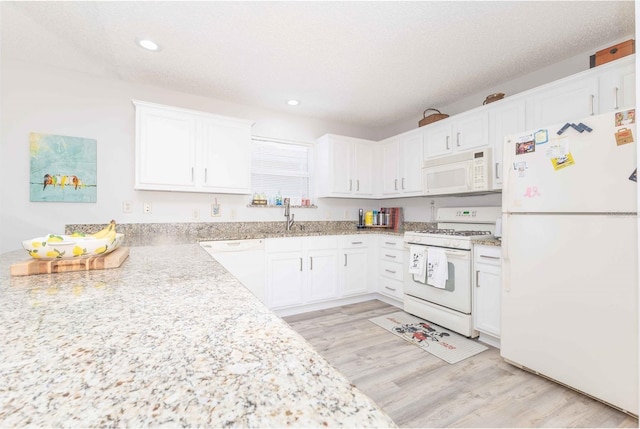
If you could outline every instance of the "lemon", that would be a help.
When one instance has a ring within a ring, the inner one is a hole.
[[[46,255],[47,257],[52,258],[60,258],[65,254],[64,250],[63,253],[56,249],[54,249],[52,250],[47,252]]]
[[[100,254],[106,252],[106,251],[108,247],[109,246],[105,245],[104,246],[97,248],[95,251],[96,254]]]
[[[29,251],[30,256],[32,256],[34,258],[40,258],[40,256],[37,250],[33,250]]]
[[[50,234],[48,240],[47,238],[47,242],[61,242],[65,240],[60,236],[58,236],[51,234]]]
[[[71,236],[74,237],[85,237],[86,235],[87,234],[80,232],[77,231],[73,232]]]
[[[86,254],[87,253],[87,249],[76,245],[73,249],[72,251],[74,256],[81,256]]]

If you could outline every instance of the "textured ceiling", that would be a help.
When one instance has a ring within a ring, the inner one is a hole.
[[[634,1],[588,1],[520,2],[512,1],[302,2],[2,2],[2,56],[34,60],[75,69],[251,105],[366,126],[382,126],[414,115],[426,106],[444,106],[477,91],[488,88],[635,32]],[[145,36],[161,44],[161,52],[145,52],[133,42]],[[291,97],[302,101],[294,110],[284,103]]]

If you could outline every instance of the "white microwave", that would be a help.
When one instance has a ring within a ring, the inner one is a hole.
[[[424,195],[442,195],[468,193],[483,192],[491,191],[491,148],[485,148],[481,150],[456,154],[425,161],[423,165]]]

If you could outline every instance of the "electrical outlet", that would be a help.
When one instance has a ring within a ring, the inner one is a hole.
[[[144,202],[143,205],[143,213],[146,214],[150,214],[152,213],[152,209],[151,204],[150,202]]]
[[[122,206],[122,213],[127,214],[133,213],[133,205],[131,201],[123,201]]]
[[[192,213],[192,217],[195,221],[196,220],[200,218],[200,213],[198,209],[193,209]]]
[[[214,217],[220,217],[221,215],[220,208],[220,204],[214,203],[212,203],[211,208],[211,216]]]
[[[344,218],[345,220],[349,220],[349,210],[345,210],[344,213]]]
[[[230,217],[231,219],[235,219],[237,214],[235,208],[232,208],[230,212]]]

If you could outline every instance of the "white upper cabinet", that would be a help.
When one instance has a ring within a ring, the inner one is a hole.
[[[382,168],[381,176],[383,182],[381,192],[383,197],[396,196],[409,196],[420,195],[422,191],[423,129],[417,129],[386,140],[382,142],[381,154],[382,160],[381,164]]]
[[[424,159],[430,159],[450,154],[456,152],[466,151],[488,146],[489,145],[488,122],[488,113],[486,109],[481,109],[460,114],[437,122],[427,126],[425,130],[424,155]]]
[[[375,142],[367,140],[349,137],[327,134],[318,139],[316,147],[317,151],[317,165],[316,172],[318,197],[373,197],[373,171],[374,149]]]
[[[136,158],[135,189],[148,190],[250,194],[251,143],[251,121],[226,117],[133,100],[136,107]]]
[[[635,79],[636,81],[634,55],[620,59],[613,63],[600,66],[596,69],[600,68],[599,79],[599,109],[600,113],[604,113],[614,111],[635,108],[636,96],[636,90]]]
[[[503,175],[503,158],[504,136],[526,131],[526,104],[524,98],[516,98],[512,100],[506,99],[493,103],[489,111],[490,132],[489,133],[491,145],[493,149],[492,186],[494,190],[502,189]]]
[[[598,80],[595,75],[588,73],[569,77],[541,87],[527,95],[527,99],[531,106],[527,128],[535,128],[592,115],[598,114]]]

